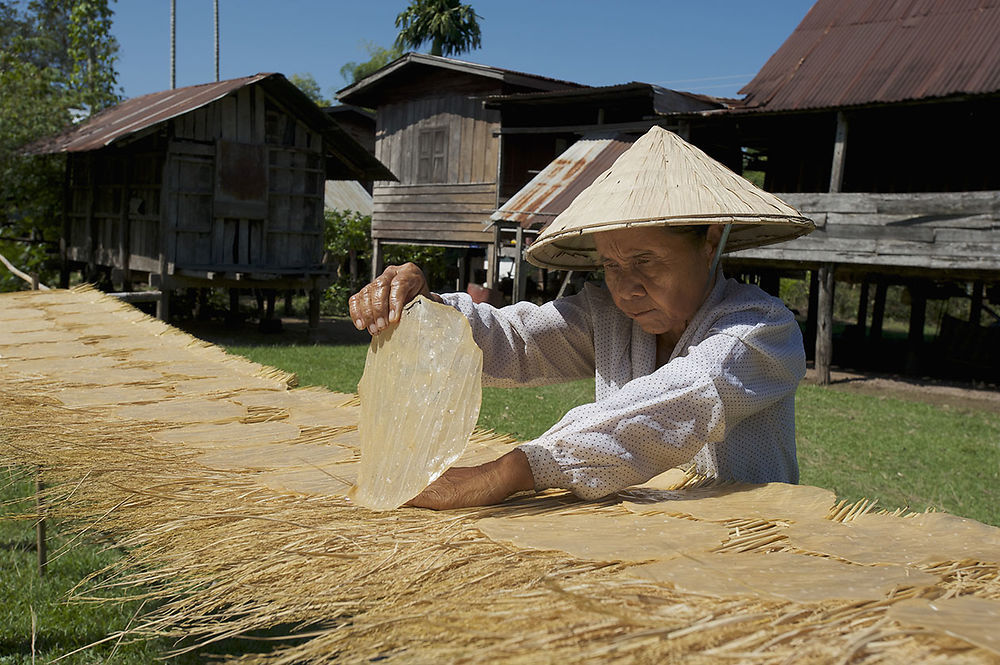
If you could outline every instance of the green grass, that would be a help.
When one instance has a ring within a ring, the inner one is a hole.
[[[1000,526],[1000,415],[866,395],[812,386],[801,386],[796,399],[798,444],[802,483],[829,488],[845,499],[875,498],[886,508],[937,509]],[[23,499],[32,492],[28,482],[13,480],[6,472],[0,479],[0,665],[32,663],[32,613],[35,617],[35,662],[43,663],[126,627],[139,605],[131,601],[101,605],[66,603],[68,593],[82,578],[120,557],[120,552],[92,544],[79,545],[51,561],[46,577],[37,576],[33,523],[14,517],[32,509]],[[479,425],[526,440],[538,436],[574,406],[593,399],[593,380],[533,389],[484,389]],[[321,385],[340,392],[354,392],[363,369],[366,344],[333,346],[228,346],[228,351],[298,374],[302,385]],[[151,662],[171,649],[167,641],[156,640],[119,646],[110,662],[137,665]],[[59,661],[72,664],[104,662],[114,649],[113,641]],[[210,653],[241,653],[259,650],[263,643],[233,640],[211,646]],[[50,549],[57,550],[70,534],[56,522],[50,525]],[[165,661],[169,663],[199,663],[207,658],[203,651]]]
[[[875,498],[885,507],[900,507],[914,510],[937,509],[1000,526],[1000,415],[979,411],[970,411],[886,397],[877,397],[812,386],[800,386],[796,398],[797,420],[797,441],[802,483],[825,487],[848,499]]]

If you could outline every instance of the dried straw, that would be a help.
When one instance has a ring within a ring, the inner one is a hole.
[[[352,505],[332,478],[325,493],[282,490],[263,482],[267,471],[209,466],[200,448],[159,441],[155,433],[198,423],[118,416],[116,403],[71,408],[59,401],[60,392],[73,387],[54,375],[18,373],[15,358],[0,369],[0,464],[37,469],[46,481],[45,504],[62,529],[73,528],[72,544],[91,538],[109,539],[128,553],[120,562],[80,583],[78,600],[103,603],[106,590],[126,588],[148,608],[108,641],[118,642],[157,636],[176,638],[178,652],[217,643],[227,637],[279,630],[290,637],[266,652],[227,659],[244,664],[414,662],[749,663],[996,663],[996,654],[940,627],[923,627],[893,619],[891,608],[902,601],[972,597],[1000,603],[998,561],[943,560],[914,567],[937,581],[925,587],[899,587],[876,599],[803,603],[751,595],[715,596],[677,590],[667,584],[631,577],[634,562],[583,560],[555,550],[535,550],[491,541],[475,526],[481,518],[529,520],[535,515],[627,515],[622,496],[585,504],[561,492],[518,497],[503,506],[442,513],[410,509],[374,513]],[[227,355],[89,291],[0,295],[0,323],[9,307],[22,320],[42,318],[60,326],[60,316],[49,307],[90,304],[91,318],[72,321],[87,330],[117,330],[126,319],[132,335],[156,338],[164,347],[190,349],[207,368],[232,371],[230,389],[175,395],[168,380],[156,385],[166,390],[165,404],[186,400],[244,405],[237,424],[288,422],[290,376]],[[779,518],[730,516],[720,522],[730,535],[710,554],[715,560],[773,551],[799,554],[783,532],[789,523]],[[847,523],[874,511],[870,502],[830,506],[830,515],[814,516]],[[479,455],[510,448],[511,440],[479,431],[470,446]],[[298,422],[301,440],[280,445],[339,446]],[[239,384],[244,377],[281,381],[281,390],[260,391]],[[121,369],[136,366],[124,349],[94,349],[101,358],[112,352]],[[687,475],[680,485],[705,490],[717,484]],[[331,409],[356,403],[355,399],[328,393]]]

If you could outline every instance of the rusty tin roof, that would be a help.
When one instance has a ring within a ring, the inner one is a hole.
[[[271,94],[277,97],[304,122],[324,135],[327,151],[337,159],[338,164],[329,164],[327,178],[350,179],[380,179],[395,180],[395,176],[372,155],[281,74],[275,73],[259,73],[251,76],[161,91],[129,99],[102,111],[57,135],[39,140],[23,148],[24,154],[47,154],[98,150],[127,139],[176,117],[207,105],[247,86],[260,84]]]
[[[818,0],[795,30],[742,90],[746,110],[783,111],[898,102],[961,95],[989,94],[1000,91],[1000,0]]]
[[[631,146],[636,138],[620,135],[594,135],[586,136],[576,142],[543,169],[492,215],[489,224],[501,221],[516,223],[526,228],[538,225],[546,226],[601,174],[607,170],[621,154]]]

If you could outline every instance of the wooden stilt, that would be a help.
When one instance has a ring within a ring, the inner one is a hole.
[[[924,330],[926,319],[926,310],[927,296],[923,283],[914,282],[909,286],[910,298],[910,312],[906,366],[906,373],[915,374],[921,371],[920,357],[924,339]]]
[[[882,334],[888,283],[881,277],[877,280],[872,316],[872,321],[869,333],[869,339],[873,341],[881,340]]]
[[[980,325],[981,317],[983,308],[984,290],[984,282],[981,280],[974,282],[971,297],[969,322],[975,325]]]
[[[832,338],[834,294],[835,283],[834,278],[834,266],[831,262],[822,266],[818,272],[817,325],[815,348],[815,360],[814,364],[819,385],[828,385],[830,381],[830,369],[832,358]]]
[[[319,335],[320,313],[320,307],[322,295],[322,289],[314,286],[309,292],[309,316],[307,338],[310,342],[314,342],[318,341]]]
[[[809,271],[809,282],[808,307],[804,342],[807,356],[814,358],[814,354],[816,341],[817,325],[818,277],[818,271],[814,269]]]
[[[860,336],[863,337],[866,329],[869,297],[869,281],[867,278],[862,281],[859,297],[859,301],[857,319],[857,325],[860,332]]]

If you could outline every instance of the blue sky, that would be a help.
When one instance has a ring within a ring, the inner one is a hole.
[[[694,92],[734,97],[807,14],[814,0],[617,0],[470,0],[481,19],[483,47],[459,57],[469,61],[594,85],[641,81]],[[328,98],[347,83],[338,72],[345,62],[367,60],[366,41],[389,47],[396,36],[395,19],[408,0],[220,0],[221,79],[232,78],[261,72],[312,73]],[[121,46],[116,68],[126,98],[169,88],[169,0],[119,0],[111,6],[115,13],[113,31]],[[213,20],[212,0],[177,0],[177,86],[214,81]]]

